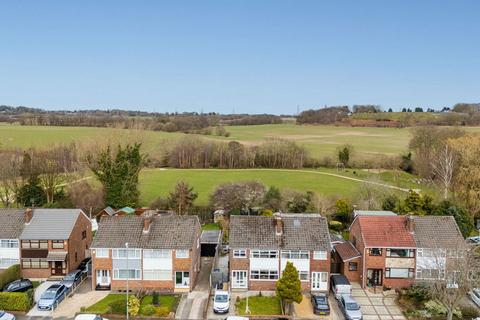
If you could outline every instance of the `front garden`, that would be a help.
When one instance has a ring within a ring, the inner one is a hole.
[[[282,313],[280,301],[278,297],[274,296],[253,296],[248,298],[248,306],[250,311],[249,315],[281,315]],[[242,315],[247,315],[245,314],[247,299],[245,298],[243,299],[237,299],[235,306],[236,306],[237,314]]]
[[[161,295],[157,293],[141,295],[129,295],[129,300],[128,304],[129,308],[129,315],[143,317],[165,317],[169,316],[171,312],[175,312],[179,301],[179,296],[173,295]],[[109,294],[108,296],[94,304],[82,310],[82,312],[89,313],[93,313],[105,315],[111,314],[116,315],[126,315],[126,298],[125,294]]]

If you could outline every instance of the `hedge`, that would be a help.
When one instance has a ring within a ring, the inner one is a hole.
[[[16,264],[17,265],[13,265],[2,272],[0,274],[0,289],[4,287],[6,285],[16,280],[21,278],[20,271],[20,265]]]
[[[30,310],[33,304],[33,290],[29,290],[26,292],[0,292],[0,310],[15,311],[19,311],[26,312]]]

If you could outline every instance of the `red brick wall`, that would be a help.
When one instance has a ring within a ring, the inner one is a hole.
[[[80,214],[76,222],[73,230],[68,241],[67,273],[76,269],[81,261],[86,258],[86,250],[89,249],[92,242],[91,222],[84,214]],[[86,237],[84,240],[82,236],[83,231],[86,231]],[[77,257],[74,257],[76,253]]]
[[[361,257],[359,257],[346,262],[342,263],[342,274],[345,275],[350,282],[360,282],[361,277],[361,271],[360,267],[361,263]],[[349,262],[356,262],[357,264],[357,271],[349,271]]]

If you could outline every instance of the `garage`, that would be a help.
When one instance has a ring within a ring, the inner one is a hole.
[[[201,257],[214,257],[216,253],[218,245],[220,244],[221,235],[221,231],[219,230],[210,230],[206,231],[202,231],[200,242],[201,242]]]

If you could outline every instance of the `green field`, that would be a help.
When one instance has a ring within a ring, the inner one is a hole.
[[[390,172],[378,174],[361,171],[355,174],[351,171],[345,172],[339,172],[330,169],[314,170],[250,169],[154,169],[142,171],[140,178],[141,205],[147,205],[159,196],[165,197],[174,187],[177,181],[182,180],[193,186],[198,195],[197,204],[203,205],[208,203],[209,196],[219,184],[240,181],[258,181],[268,186],[273,185],[282,189],[290,189],[304,191],[313,191],[325,195],[338,195],[349,197],[358,191],[363,182],[345,178],[364,180],[374,176],[378,178],[378,182],[409,189],[419,187],[413,181],[414,177],[405,173],[399,173],[397,177]],[[340,177],[332,175],[340,175]]]

